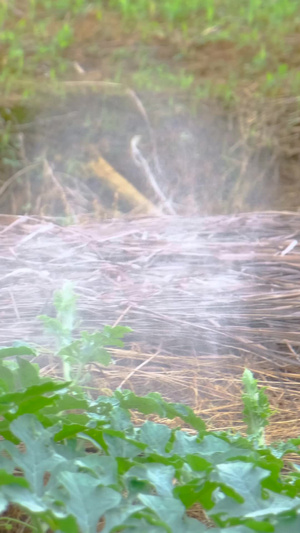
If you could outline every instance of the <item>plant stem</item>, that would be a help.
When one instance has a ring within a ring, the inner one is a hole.
[[[7,517],[4,517],[0,518],[0,523],[3,522],[18,524],[19,525],[24,526],[27,528],[31,528],[33,532],[34,531],[38,531],[38,529],[36,527],[21,520],[16,519],[16,518]]]

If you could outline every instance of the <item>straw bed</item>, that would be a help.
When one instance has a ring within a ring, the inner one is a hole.
[[[132,327],[133,333],[128,337],[125,349],[114,351],[115,366],[105,369],[92,367],[95,388],[99,391],[118,387],[131,388],[141,394],[156,390],[169,400],[189,403],[215,430],[231,427],[242,430],[240,393],[242,372],[248,366],[262,384],[268,386],[271,404],[279,410],[269,431],[269,438],[286,438],[300,434],[299,408],[300,392],[300,337],[299,328],[300,306],[300,214],[275,212],[199,218],[160,217],[127,219],[99,222],[92,220],[63,227],[54,220],[25,217],[13,218],[4,216],[0,218],[0,311],[1,322],[0,344],[5,345],[19,339],[50,345],[36,316],[42,314],[53,314],[53,293],[68,279],[75,283],[82,329],[94,330],[118,322]],[[40,360],[45,372],[57,371],[46,357]]]

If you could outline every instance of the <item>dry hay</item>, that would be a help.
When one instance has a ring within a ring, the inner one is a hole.
[[[269,430],[269,437],[279,439],[300,434],[300,423],[298,419],[300,368],[300,335],[298,327],[300,312],[300,255],[298,243],[300,239],[300,214],[268,213],[196,218],[165,217],[124,219],[101,222],[91,220],[63,227],[54,220],[25,217],[13,218],[4,216],[0,217],[0,311],[1,321],[0,344],[5,345],[19,339],[50,345],[36,316],[42,314],[53,314],[53,292],[68,279],[75,283],[82,329],[95,330],[106,324],[120,323],[131,326],[134,331],[128,339],[124,350],[115,350],[113,354],[116,365],[103,369],[93,365],[93,385],[99,392],[119,386],[132,389],[140,394],[156,390],[169,400],[189,403],[208,423],[209,427],[219,429],[231,427],[242,430],[240,393],[242,372],[246,366],[253,370],[260,383],[268,387],[271,403],[278,411]],[[54,371],[53,362],[43,355],[41,362],[44,372]]]

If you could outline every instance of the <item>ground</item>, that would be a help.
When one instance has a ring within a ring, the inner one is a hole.
[[[2,121],[0,209],[3,213],[82,214],[89,212],[114,214],[132,209],[120,194],[89,167],[90,161],[102,157],[123,177],[156,205],[161,203],[149,180],[147,165],[176,213],[216,214],[258,210],[298,210],[297,192],[299,185],[299,113],[297,104],[299,52],[298,24],[299,10],[296,3],[277,2],[277,6],[257,6],[251,2],[248,9],[236,6],[238,17],[233,9],[233,4],[216,2],[213,11],[210,3],[202,0],[184,6],[182,2],[91,2],[62,0],[55,9],[46,0],[33,3],[16,2],[9,8],[3,6],[2,77],[3,94],[1,113]],[[131,142],[137,136],[141,137],[139,149],[145,163],[139,166],[132,156]]]

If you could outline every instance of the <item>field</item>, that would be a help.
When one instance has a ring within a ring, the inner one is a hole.
[[[242,2],[238,0],[148,1],[58,1],[18,1],[1,3],[1,103],[1,178],[4,183],[12,174],[54,151],[61,164],[50,160],[50,166],[56,165],[58,171],[78,177],[81,182],[85,174],[82,164],[87,163],[91,157],[86,148],[94,147],[94,152],[100,150],[125,178],[134,181],[134,169],[127,165],[128,156],[122,153],[125,133],[132,134],[127,128],[132,107],[127,97],[128,90],[137,96],[146,109],[161,148],[160,158],[167,161],[162,179],[166,180],[167,196],[176,195],[178,182],[187,184],[188,199],[201,195],[197,173],[200,165],[205,168],[207,182],[214,184],[203,202],[198,198],[193,209],[198,213],[228,213],[237,211],[271,209],[297,209],[299,145],[299,37],[300,7],[297,1],[260,1]],[[10,205],[10,212],[46,212],[36,205],[35,177],[29,168],[22,181],[22,197],[26,196],[32,184],[32,190],[25,202],[16,200],[13,188],[0,197],[5,205]],[[52,130],[65,128],[62,153],[47,140],[42,142],[50,124]],[[200,148],[205,154],[205,164],[193,160],[199,138],[207,132],[208,144],[215,143],[215,153],[206,155],[207,151],[200,138]],[[100,127],[95,118],[93,107],[84,114],[91,96],[101,95]],[[185,141],[185,152],[175,166],[168,164],[174,157],[168,147],[178,145]],[[65,146],[77,130],[80,143],[70,152]],[[119,134],[118,149],[105,149]],[[80,118],[72,119],[77,108],[82,110]],[[120,118],[113,116],[112,108],[119,109]],[[177,183],[168,182],[171,175],[177,175]],[[105,138],[99,147],[95,140],[101,136]],[[46,127],[35,132],[44,119]],[[203,132],[192,131],[202,123]],[[161,145],[160,134],[165,135],[165,146]],[[196,145],[189,144],[188,139],[194,136]],[[32,142],[39,145],[39,150],[32,150]],[[106,208],[112,207],[112,201],[108,201]],[[182,169],[183,156],[187,159]]]
[[[300,228],[300,2],[291,0],[0,0],[0,533],[299,533],[300,527],[299,315]]]

